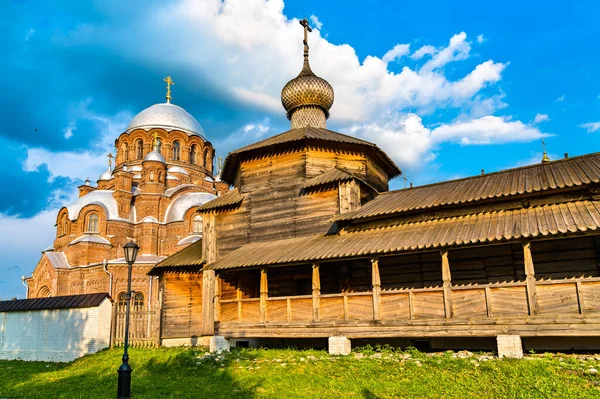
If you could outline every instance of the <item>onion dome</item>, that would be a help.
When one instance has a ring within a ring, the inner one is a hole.
[[[304,26],[304,62],[303,67],[299,75],[287,83],[282,90],[281,95],[282,104],[286,111],[288,119],[292,122],[292,129],[309,126],[326,128],[326,120],[329,116],[329,111],[334,101],[334,92],[332,87],[326,80],[315,75],[310,68],[309,59],[309,49],[307,35],[312,29],[308,25],[307,19],[299,22]]]

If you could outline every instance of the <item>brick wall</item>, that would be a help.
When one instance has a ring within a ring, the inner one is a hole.
[[[7,360],[17,359],[22,360],[60,362],[71,361],[84,355],[96,352],[109,346],[112,305],[111,301],[107,298],[97,307],[87,308],[65,309],[0,313],[0,359]]]

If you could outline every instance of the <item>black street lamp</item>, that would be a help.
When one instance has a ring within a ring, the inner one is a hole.
[[[126,313],[124,339],[124,351],[122,359],[122,364],[118,370],[118,389],[117,393],[118,399],[126,399],[130,398],[131,384],[131,374],[132,370],[128,363],[129,359],[128,352],[128,343],[130,311],[131,291],[132,269],[133,263],[135,262],[139,248],[140,247],[133,242],[129,242],[123,246],[126,261],[128,265],[128,274],[126,300]]]

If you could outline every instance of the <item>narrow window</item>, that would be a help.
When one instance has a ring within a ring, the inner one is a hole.
[[[136,158],[138,159],[142,159],[143,157],[143,141],[140,139],[136,141]]]
[[[99,231],[98,223],[99,219],[97,213],[93,213],[89,215],[88,219],[87,228],[87,232],[92,233],[98,233]]]
[[[139,292],[136,292],[133,298],[132,309],[135,312],[139,312],[144,310],[144,297],[143,293]]]
[[[128,145],[125,141],[122,145],[123,160],[126,161],[130,160],[129,159]]]
[[[180,159],[180,142],[178,141],[174,141],[173,144],[173,152],[172,156],[173,160],[179,161]]]
[[[207,148],[204,153],[204,166],[208,171],[212,171],[212,160],[210,154],[210,152]]]
[[[67,215],[63,215],[63,216],[61,219],[60,225],[59,228],[60,235],[64,235],[68,233],[68,219]]]
[[[195,164],[197,163],[196,156],[197,158],[197,147],[196,145],[192,145],[190,151],[190,163]]]
[[[192,224],[192,232],[195,233],[201,233],[202,231],[202,217],[201,215],[197,215],[195,216],[194,216]]]
[[[125,312],[126,310],[127,299],[127,295],[125,292],[121,292],[118,296],[117,312]]]
[[[150,171],[149,174],[149,180],[150,182],[154,182],[154,171]]]

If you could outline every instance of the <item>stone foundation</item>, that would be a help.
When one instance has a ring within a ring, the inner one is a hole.
[[[209,342],[209,350],[211,353],[214,352],[220,353],[221,352],[230,350],[230,344],[229,340],[221,336],[210,336],[212,337],[207,337]]]
[[[497,340],[498,358],[516,358],[518,359],[523,358],[523,352],[521,338],[519,335],[497,335]]]
[[[328,346],[329,354],[336,355],[349,355],[351,351],[351,341],[347,338],[343,336],[333,336],[328,338]]]

